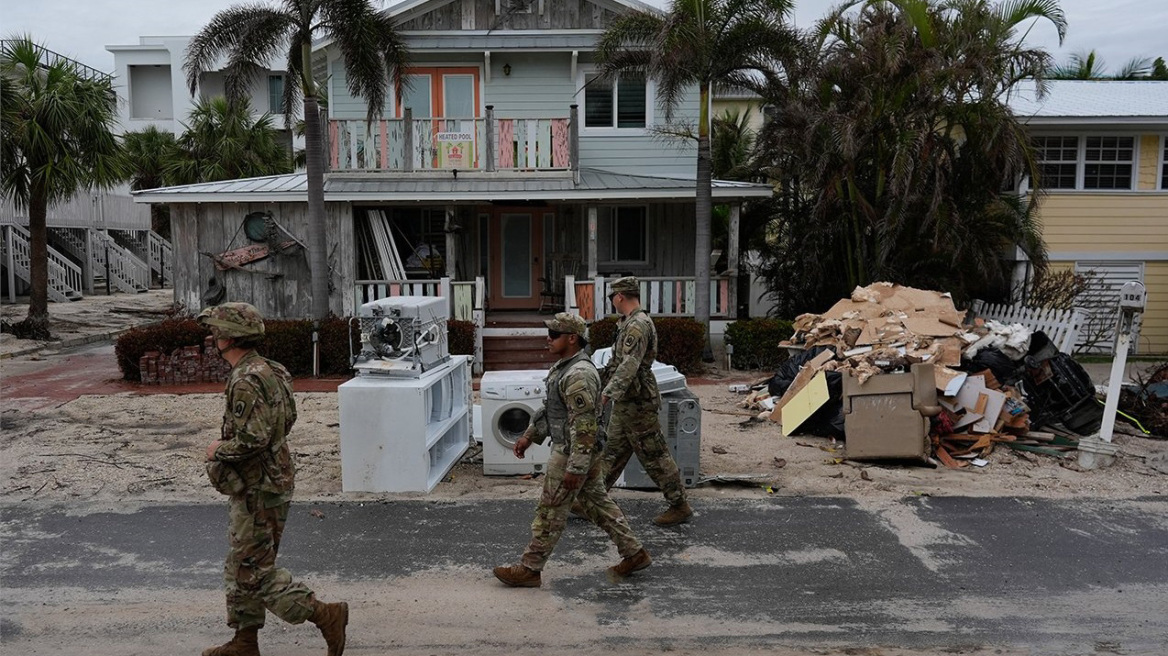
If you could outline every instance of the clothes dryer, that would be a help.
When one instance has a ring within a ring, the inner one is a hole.
[[[532,444],[527,451],[524,459],[515,458],[513,451],[514,444],[527,428],[531,419],[543,403],[546,396],[545,381],[547,370],[485,371],[480,382],[480,395],[482,410],[482,425],[483,468],[485,475],[516,475],[544,473],[550,453],[550,438],[543,445]]]

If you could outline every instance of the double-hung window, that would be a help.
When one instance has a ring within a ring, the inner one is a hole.
[[[598,74],[585,75],[584,104],[584,127],[589,128],[645,128],[647,124],[648,96],[645,78],[641,76],[622,76],[615,80],[609,79],[601,79]]]
[[[1162,137],[1161,160],[1160,164],[1161,168],[1160,175],[1160,189],[1168,192],[1168,136]]]
[[[642,263],[647,261],[647,233],[646,206],[621,206],[609,209],[609,260],[613,262],[632,263]]]
[[[1044,189],[1076,189],[1078,154],[1078,137],[1072,136],[1044,136],[1035,138],[1036,153],[1040,168],[1041,183]]]
[[[1135,150],[1133,136],[1089,136],[1085,138],[1083,189],[1132,189],[1132,178]]]

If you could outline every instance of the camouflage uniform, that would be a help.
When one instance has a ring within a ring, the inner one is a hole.
[[[607,429],[607,444],[604,451],[605,485],[610,489],[620,476],[632,455],[636,455],[646,472],[663,493],[672,508],[686,505],[686,494],[677,466],[670,453],[659,423],[660,394],[651,367],[657,355],[657,334],[653,321],[643,309],[639,308],[619,321],[611,358],[600,374],[604,384],[603,393],[613,405]],[[640,288],[635,278],[622,278],[612,283],[611,292],[633,291]]]
[[[229,529],[230,549],[224,568],[228,625],[236,629],[264,625],[266,608],[285,621],[295,624],[303,622],[312,614],[314,593],[303,584],[295,581],[287,570],[277,567],[275,563],[294,488],[294,467],[286,438],[297,417],[289,373],[281,364],[265,359],[252,350],[234,366],[227,381],[226,404],[222,426],[222,442],[214,453],[215,460],[232,466],[244,483],[244,491],[229,498]]]
[[[634,535],[620,508],[608,495],[602,479],[602,442],[598,444],[598,416],[600,381],[595,366],[582,350],[571,358],[562,359],[553,365],[546,380],[547,398],[543,406],[537,411],[524,435],[533,442],[541,444],[550,436],[552,444],[543,490],[532,525],[532,538],[521,559],[521,564],[537,572],[542,570],[563,531],[572,503],[578,499],[588,519],[605,531],[617,546],[622,558],[628,558],[642,551],[642,545]],[[583,484],[577,491],[562,488],[564,473],[587,475]],[[547,322],[550,327],[560,326],[554,320]],[[572,317],[582,326],[582,320]]]

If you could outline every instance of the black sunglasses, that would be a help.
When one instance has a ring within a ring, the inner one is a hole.
[[[552,340],[558,339],[560,337],[566,334],[562,332],[553,330],[548,328],[548,338]]]

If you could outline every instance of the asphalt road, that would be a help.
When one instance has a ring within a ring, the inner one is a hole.
[[[1121,501],[990,498],[917,498],[873,505],[838,498],[779,498],[704,503],[693,524],[662,530],[647,521],[661,506],[656,498],[622,502],[655,561],[652,567],[621,582],[609,582],[602,573],[617,557],[599,529],[573,519],[537,590],[504,589],[488,572],[491,566],[515,561],[526,540],[532,507],[529,501],[294,503],[279,561],[327,599],[349,598],[354,614],[348,654],[543,653],[884,653],[1168,654],[1168,500],[1162,497]],[[0,652],[7,654],[192,654],[224,637],[219,579],[225,547],[225,508],[201,505],[146,507],[126,512],[7,505],[2,510]],[[290,627],[272,617],[261,637],[265,654],[324,653],[311,627]]]

